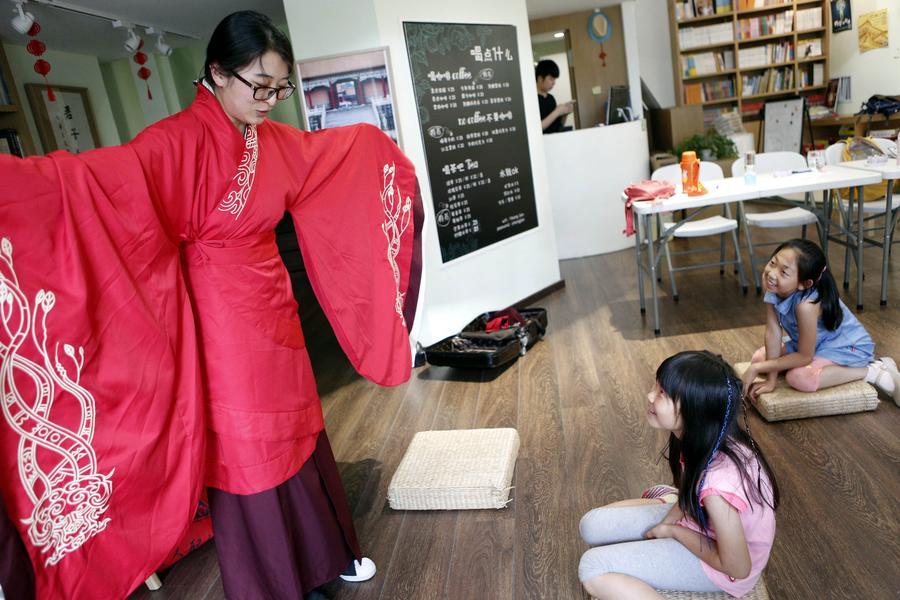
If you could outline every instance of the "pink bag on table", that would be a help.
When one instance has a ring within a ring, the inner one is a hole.
[[[625,205],[625,213],[626,227],[623,233],[627,236],[635,235],[635,230],[633,224],[633,216],[632,203],[638,201],[652,201],[665,199],[673,195],[675,191],[675,186],[672,182],[666,181],[645,180],[638,183],[629,185],[624,191],[627,198]]]

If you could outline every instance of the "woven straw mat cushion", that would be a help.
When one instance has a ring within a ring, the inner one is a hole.
[[[840,385],[812,392],[802,392],[795,390],[788,385],[783,376],[778,376],[776,387],[772,392],[761,394],[753,404],[762,416],[769,422],[793,419],[851,413],[874,410],[878,403],[877,392],[873,386],[861,380]],[[750,363],[735,363],[735,369],[739,376],[743,374]]]
[[[708,593],[694,592],[658,591],[662,596],[668,600],[730,600],[734,597],[724,592],[706,592]],[[760,578],[754,588],[747,594],[741,597],[741,600],[770,600],[770,596],[767,590],[764,580]]]
[[[519,447],[519,437],[517,431],[511,428],[419,432],[415,435],[388,487],[388,500],[391,508],[399,510],[438,510],[502,508],[508,503],[515,463]]]

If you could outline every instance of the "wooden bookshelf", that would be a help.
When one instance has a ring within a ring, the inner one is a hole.
[[[740,0],[690,0],[694,15],[678,19],[676,4],[685,5],[684,0],[668,0],[676,102],[680,105],[698,103],[704,107],[705,120],[711,121],[714,114],[722,110],[739,111],[745,120],[759,119],[759,101],[800,96],[820,95],[829,81],[829,33],[830,5],[828,0],[789,0],[766,6],[753,6]],[[742,21],[764,19],[786,21],[787,11],[791,11],[790,31],[763,34],[762,22],[756,21],[752,37],[741,39]],[[798,29],[796,11],[814,9],[821,10],[821,27]],[[791,57],[759,63],[759,55],[752,66],[741,67],[740,51],[761,53],[768,57],[778,52],[789,52]],[[821,55],[799,56],[798,43],[820,40]],[[689,58],[707,68],[686,74],[684,63]],[[734,95],[729,98],[713,98],[707,91],[716,94],[730,86]],[[765,84],[766,90],[742,91],[745,81],[749,84]],[[702,41],[703,45],[682,47],[682,37]],[[769,90],[768,78],[783,83],[782,89]],[[697,102],[697,85],[707,85]],[[717,38],[725,35],[730,26],[731,42]],[[714,14],[700,14],[704,6],[711,7]],[[716,72],[712,72],[709,54],[713,56]],[[770,73],[764,83],[759,75]],[[801,86],[801,76],[810,80]],[[821,75],[821,82],[814,76],[818,71]],[[728,12],[715,13],[717,7]],[[713,27],[719,27],[717,36]]]
[[[3,88],[0,93],[8,94],[10,103],[3,103],[7,98],[0,98],[0,130],[15,129],[25,156],[35,154],[35,147],[28,126],[25,114],[8,61],[5,54],[3,45],[0,43],[0,76],[4,80],[0,84]]]

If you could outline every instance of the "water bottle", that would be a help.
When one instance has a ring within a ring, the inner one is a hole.
[[[756,175],[755,152],[751,150],[745,153],[744,160],[744,181],[745,185],[756,185]]]

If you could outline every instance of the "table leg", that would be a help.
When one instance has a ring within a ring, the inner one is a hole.
[[[892,239],[893,219],[892,195],[894,180],[888,180],[885,198],[885,208],[884,235],[882,265],[882,277],[880,305],[884,307],[887,303],[888,269]]]
[[[645,299],[643,275],[642,256],[642,248],[644,227],[642,227],[643,216],[639,215],[635,215],[636,230],[635,237],[636,264],[637,270],[640,305],[640,310],[641,314],[645,314]]]
[[[857,236],[856,243],[857,265],[857,310],[862,312],[863,308],[863,247],[865,242],[864,237],[864,221],[863,206],[864,202],[862,185],[856,188],[857,216]]]
[[[656,282],[657,278],[657,262],[655,254],[654,241],[649,238],[647,247],[648,251],[648,261],[650,270],[651,294],[653,304],[654,318],[654,331],[655,335],[660,335],[660,325],[657,288]],[[649,217],[641,217],[648,219],[641,224],[649,228]]]

